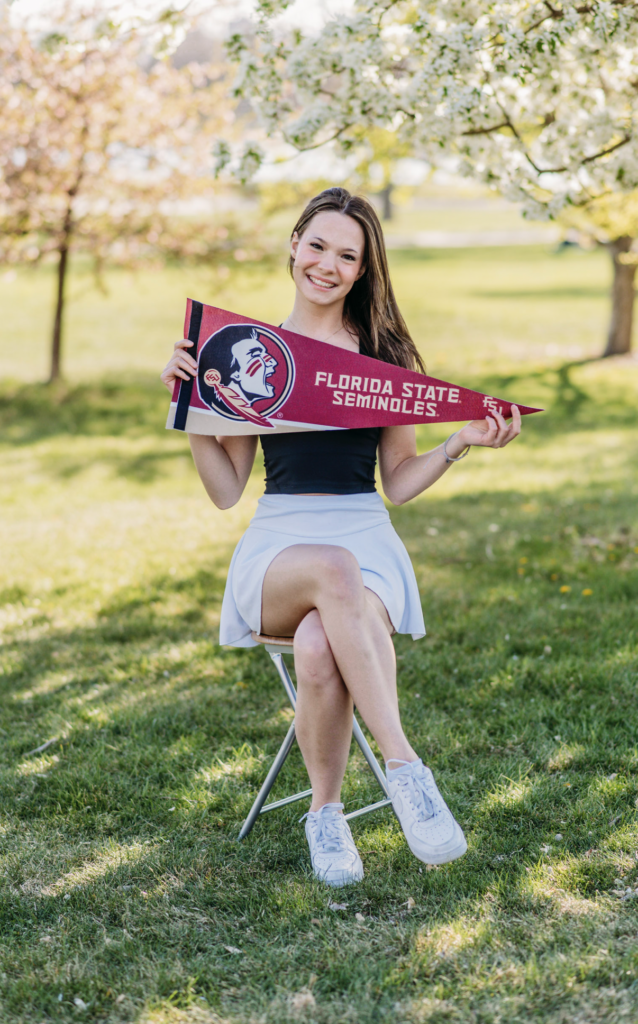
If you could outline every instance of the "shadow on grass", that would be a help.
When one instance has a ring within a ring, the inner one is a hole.
[[[0,430],[3,441],[23,445],[59,435],[82,436],[162,435],[170,401],[168,393],[161,383],[151,378],[143,379],[138,378],[132,383],[109,381],[72,385],[21,384],[16,386],[6,382],[0,385]]]
[[[631,560],[634,537],[616,526],[635,517],[633,495],[594,504],[587,489],[561,504],[552,494],[465,495],[446,500],[424,500],[391,512],[421,578],[429,638],[417,644],[396,638],[402,711],[408,734],[428,758],[471,842],[467,858],[435,871],[420,871],[388,810],[353,823],[367,871],[362,884],[338,895],[346,910],[329,910],[329,893],[310,877],[298,805],[262,819],[244,845],[235,837],[290,720],[281,686],[264,650],[219,649],[211,621],[219,609],[229,553],[182,577],[163,575],[117,591],[86,626],[59,630],[37,609],[1,647],[2,830],[3,1021],[77,1020],[79,998],[95,1020],[140,1021],[151,1003],[189,1010],[207,1004],[237,1024],[256,1018],[276,1024],[296,1018],[292,995],[311,988],[323,1022],[430,1019],[396,1010],[397,1000],[431,998],[458,1008],[470,976],[506,1021],[548,1020],[573,971],[596,990],[608,984],[625,993],[633,982],[610,962],[591,962],[591,945],[629,957],[629,903],[611,907],[610,890],[620,869],[633,881],[628,854],[635,846],[636,621],[638,574]],[[343,792],[349,806],[377,798],[375,783],[355,754]],[[275,796],[307,787],[305,771],[297,750],[287,762]],[[500,972],[527,972],[525,1006],[509,1013],[505,1000],[523,997],[502,979]],[[24,756],[53,735],[61,739],[41,755]],[[6,602],[27,604],[29,595],[15,589],[4,594]],[[590,583],[595,603],[579,592]]]
[[[637,426],[638,422],[635,393],[598,382],[594,388],[577,381],[577,374],[580,369],[599,360],[587,359],[572,361],[535,371],[526,370],[519,374],[514,373],[485,375],[465,384],[478,391],[511,400],[518,400],[528,404],[544,406],[544,413],[525,418],[523,440],[543,441],[565,432],[567,425],[570,430],[596,430],[606,427]],[[523,398],[513,393],[518,387],[523,391]]]

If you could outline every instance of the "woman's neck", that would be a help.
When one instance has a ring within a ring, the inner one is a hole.
[[[357,339],[345,329],[343,322],[343,303],[327,306],[321,306],[308,302],[297,293],[292,312],[284,322],[283,326],[295,332],[317,340],[325,341],[338,346],[358,350]]]

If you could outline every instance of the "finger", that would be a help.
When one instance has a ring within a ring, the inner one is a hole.
[[[197,364],[195,360],[186,353],[182,353],[173,357],[174,361],[173,365],[178,365],[185,369],[189,370],[195,374],[197,371]]]
[[[482,440],[482,445],[487,446],[492,446],[497,435],[497,422],[490,416],[486,416],[485,421],[488,428]]]
[[[508,435],[504,443],[507,444],[518,436],[521,431],[521,415],[518,407],[512,405],[512,419],[508,428]]]
[[[191,347],[194,343],[188,339],[183,338],[175,343],[174,348],[177,349]]]
[[[508,425],[500,412],[495,412],[494,417],[497,423],[497,435],[495,439],[494,447],[501,447],[505,444],[509,429]]]

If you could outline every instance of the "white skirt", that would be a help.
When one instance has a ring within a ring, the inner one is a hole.
[[[355,556],[360,567],[364,585],[381,598],[396,632],[411,634],[414,641],[426,635],[416,577],[406,549],[393,527],[381,496],[377,492],[346,495],[301,495],[287,494],[265,495],[260,498],[256,513],[236,548],[231,561],[222,605],[219,644],[240,647],[256,646],[250,631],[261,632],[262,583],[270,563],[283,549],[296,544],[328,544],[346,548]]]

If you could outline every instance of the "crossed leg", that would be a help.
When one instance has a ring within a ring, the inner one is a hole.
[[[294,650],[298,689],[296,733],[313,788],[312,811],[329,802],[338,802],[351,740],[353,702],[376,740],[385,760],[401,759],[411,761],[418,758],[403,733],[398,704],[394,650],[390,637],[393,628],[380,598],[364,587],[359,565],[349,550],[333,545],[298,544],[287,548],[272,561],[265,575],[262,593],[262,632],[278,635],[294,635]]]

